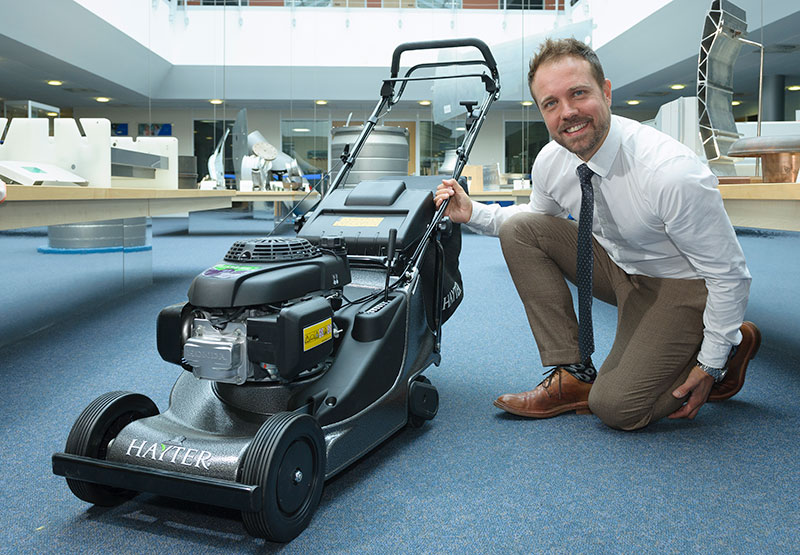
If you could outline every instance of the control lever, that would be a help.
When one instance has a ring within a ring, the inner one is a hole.
[[[386,272],[386,276],[384,296],[384,301],[388,301],[390,276],[393,264],[393,260],[395,255],[397,232],[397,228],[391,228],[389,232],[387,249]]]
[[[340,158],[344,164],[348,161],[350,153],[350,145],[349,143],[344,146],[342,154],[341,153]]]
[[[475,106],[477,106],[478,102],[476,101],[461,101],[460,104],[466,108],[467,112],[471,114]]]
[[[461,101],[460,105],[464,106],[467,112],[465,124],[465,129],[470,130],[471,128],[480,117],[480,110],[475,111],[475,107],[477,106],[478,102],[474,101]]]

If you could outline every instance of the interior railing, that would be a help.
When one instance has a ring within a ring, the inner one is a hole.
[[[167,2],[183,8],[200,7],[234,7],[238,8],[253,7],[334,7],[350,8],[433,9],[477,9],[564,11],[566,0],[166,0]],[[569,0],[571,5],[575,4],[578,0]]]

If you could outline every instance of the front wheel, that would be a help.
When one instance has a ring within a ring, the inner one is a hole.
[[[261,486],[262,507],[259,512],[242,512],[244,527],[250,535],[278,542],[288,542],[301,533],[308,525],[319,503],[322,494],[326,464],[326,453],[324,435],[316,419],[309,415],[290,412],[282,412],[270,416],[259,429],[244,456],[240,481],[245,484]]]
[[[105,459],[110,442],[117,436],[122,429],[135,420],[156,415],[160,412],[154,402],[144,395],[127,392],[115,391],[102,395],[90,403],[78,417],[68,436],[65,449],[65,453],[98,459]],[[100,506],[115,506],[133,497],[138,492],[67,478],[67,483],[71,491],[81,500]]]

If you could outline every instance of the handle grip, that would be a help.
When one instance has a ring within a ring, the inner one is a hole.
[[[437,49],[457,47],[475,47],[480,51],[487,66],[494,77],[497,73],[495,59],[486,43],[477,38],[469,38],[467,39],[449,39],[404,43],[400,45],[395,49],[392,57],[391,74],[391,78],[396,78],[399,72],[400,58],[403,52],[415,50]]]
[[[387,260],[390,264],[394,257],[396,248],[397,229],[392,227],[389,231],[388,239],[387,252]]]

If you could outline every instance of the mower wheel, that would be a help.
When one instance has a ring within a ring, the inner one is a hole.
[[[118,435],[121,430],[133,421],[159,414],[158,408],[152,400],[143,395],[129,392],[116,391],[104,394],[92,401],[77,418],[68,436],[65,449],[65,453],[105,460],[110,442]],[[135,496],[138,492],[67,478],[67,483],[71,491],[81,500],[100,506],[115,506]]]
[[[250,535],[278,542],[288,542],[301,533],[308,525],[319,503],[322,494],[326,464],[326,451],[324,435],[318,422],[310,415],[291,412],[282,412],[270,416],[259,429],[244,456],[240,481],[245,484],[261,486],[262,492],[262,507],[259,512],[242,512],[244,527]]]
[[[429,379],[422,375],[418,375],[411,383],[409,388],[408,403],[409,408],[408,423],[412,428],[419,428],[427,421],[433,419],[437,414],[439,401],[438,392]]]

